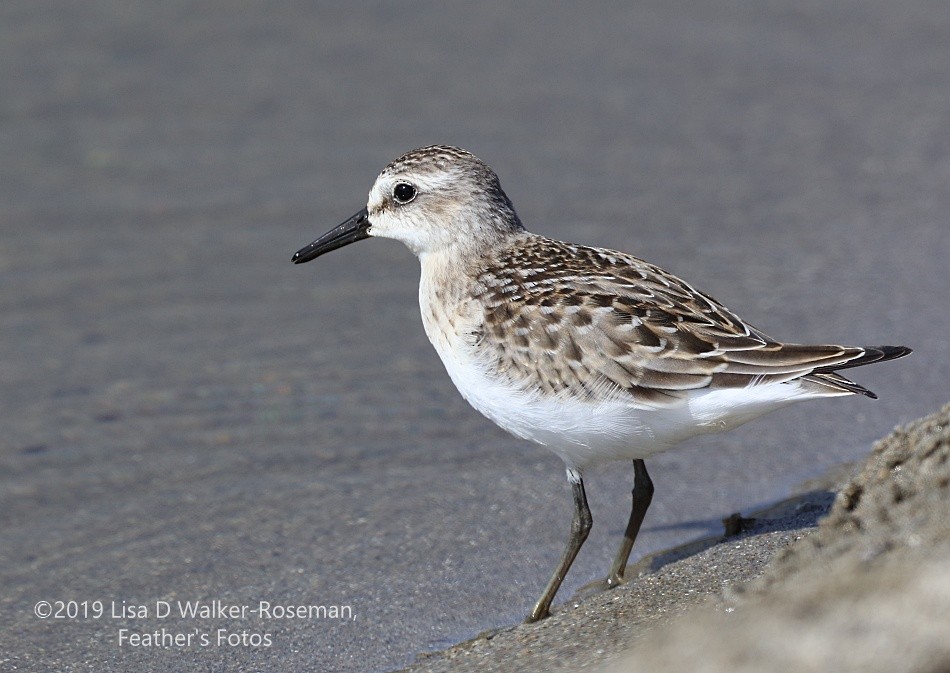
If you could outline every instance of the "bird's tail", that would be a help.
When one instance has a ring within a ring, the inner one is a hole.
[[[873,399],[878,399],[876,394],[836,372],[845,369],[901,358],[911,353],[912,349],[902,346],[874,346],[863,348],[861,353],[846,362],[817,368],[801,379],[827,389],[828,393],[833,394],[837,391],[841,394],[851,393],[864,395]]]

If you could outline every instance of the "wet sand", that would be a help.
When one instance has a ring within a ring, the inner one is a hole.
[[[572,508],[561,464],[549,451],[507,437],[462,401],[424,335],[417,310],[418,262],[397,243],[369,240],[299,268],[289,262],[294,251],[361,208],[375,175],[389,160],[413,147],[442,141],[467,147],[494,166],[528,228],[556,238],[629,251],[686,278],[771,335],[784,340],[907,344],[914,356],[854,373],[881,397],[804,404],[656,457],[648,466],[657,490],[633,558],[720,532],[724,515],[759,509],[842,463],[862,460],[874,439],[946,402],[950,350],[947,294],[950,83],[950,5],[930,2],[594,2],[583,9],[537,2],[421,3],[412,12],[388,2],[244,2],[6,0],[0,4],[0,652],[20,670],[389,670],[524,617],[563,549]],[[605,573],[626,521],[632,470],[620,464],[593,471],[587,480],[595,526],[558,599]],[[158,618],[153,609],[158,602],[350,606],[353,619]],[[119,643],[120,629],[150,634],[162,628],[174,633],[270,634],[272,643],[154,648]],[[40,601],[115,601],[118,618],[49,620],[34,615]],[[714,591],[716,580],[695,567],[695,592]],[[121,606],[152,606],[148,617],[130,616]],[[797,536],[792,527],[765,535]]]

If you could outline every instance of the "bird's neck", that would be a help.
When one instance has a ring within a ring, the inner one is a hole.
[[[425,314],[429,309],[445,311],[451,310],[458,306],[471,291],[469,284],[473,276],[468,272],[473,257],[451,246],[434,252],[426,252],[419,255],[421,268],[420,289],[420,304]]]

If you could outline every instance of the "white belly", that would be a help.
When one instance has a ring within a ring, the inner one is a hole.
[[[612,460],[642,458],[664,451],[691,437],[730,430],[761,415],[810,396],[797,383],[773,384],[742,389],[693,391],[676,406],[659,408],[638,405],[630,400],[614,399],[598,402],[579,401],[561,396],[546,396],[538,392],[525,392],[502,380],[489,376],[477,360],[454,349],[441,348],[435,345],[451,379],[462,395],[474,408],[513,435],[544,445],[562,458],[569,468],[582,469],[588,465]]]
[[[593,403],[562,396],[550,396],[538,391],[524,391],[502,377],[493,376],[463,339],[427,323],[426,330],[450,377],[462,395],[474,408],[511,434],[546,446],[562,458],[569,467],[582,468],[589,464],[608,460],[642,458],[667,449],[684,438],[703,432],[694,428],[687,405],[662,411],[639,409],[627,400],[615,399]],[[684,435],[681,431],[688,428],[689,432]]]

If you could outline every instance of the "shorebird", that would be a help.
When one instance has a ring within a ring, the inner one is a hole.
[[[797,345],[777,342],[692,285],[654,265],[626,253],[561,242],[526,231],[493,170],[467,150],[438,144],[411,151],[385,166],[370,190],[366,207],[292,256],[297,265],[369,236],[401,240],[421,261],[419,300],[424,329],[459,392],[475,409],[515,436],[544,445],[564,460],[575,509],[566,550],[527,621],[537,621],[549,615],[551,603],[593,524],[581,475],[589,465],[610,460],[633,460],[634,471],[633,503],[624,537],[607,577],[607,587],[622,584],[627,561],[655,490],[643,460],[696,435],[727,431],[775,409],[803,400],[858,394],[876,398],[872,392],[839,374],[840,370],[903,357],[912,351],[902,346]]]

